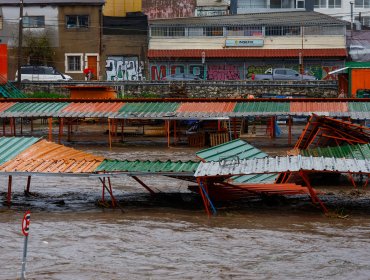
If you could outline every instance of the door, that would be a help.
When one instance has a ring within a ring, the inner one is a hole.
[[[97,80],[99,74],[98,71],[98,59],[97,55],[87,55],[87,68],[91,69],[93,74],[92,79],[93,80]]]

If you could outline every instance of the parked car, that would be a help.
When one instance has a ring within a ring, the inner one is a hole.
[[[316,80],[318,79],[314,76],[310,75],[303,75],[292,69],[284,68],[276,68],[274,69],[270,68],[264,72],[266,73],[264,74],[257,74],[254,76],[254,80]]]
[[[163,79],[161,80],[168,81],[188,81],[197,80],[201,80],[200,77],[192,74],[178,73],[161,78]]]
[[[22,82],[35,81],[65,81],[72,80],[72,77],[69,76],[60,72],[53,67],[49,66],[42,66],[24,65],[26,66],[21,66],[21,78]],[[15,80],[18,80],[18,71],[17,71],[15,76]]]

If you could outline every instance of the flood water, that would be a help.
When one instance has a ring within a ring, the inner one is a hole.
[[[269,201],[258,200],[246,201],[237,205],[218,205],[218,215],[209,219],[205,214],[199,199],[187,190],[188,182],[160,177],[139,177],[161,195],[153,199],[132,179],[125,177],[112,179],[113,189],[122,209],[112,209],[99,206],[97,202],[101,197],[101,185],[97,179],[61,177],[33,177],[31,187],[34,196],[25,197],[23,191],[27,177],[13,177],[13,206],[9,209],[5,206],[7,183],[6,177],[0,177],[0,279],[19,279],[24,238],[21,232],[21,222],[25,210],[30,209],[32,213],[28,244],[27,279],[254,279],[370,279],[370,197],[368,192],[361,190],[353,196],[349,195],[350,189],[339,190],[335,187],[322,197],[329,208],[343,214],[342,218],[324,216],[321,211],[312,205],[307,197],[296,197],[285,200]],[[116,147],[111,150],[104,146],[74,146],[79,149],[116,159],[179,159],[186,160],[195,159],[195,149],[185,148],[168,148],[162,145],[147,143],[146,147]]]

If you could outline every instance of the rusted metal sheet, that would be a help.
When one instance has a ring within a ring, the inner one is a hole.
[[[0,164],[2,164],[7,161],[15,157],[23,151],[34,144],[40,140],[40,138],[32,137],[1,137],[0,140]]]
[[[195,174],[195,177],[229,177],[237,175],[261,174],[270,173],[292,172],[305,171],[327,172],[342,173],[353,173],[370,174],[370,160],[345,159],[341,158],[309,157],[293,156],[256,159],[238,161],[236,160],[221,162],[201,162]]]
[[[290,107],[290,112],[315,112],[319,113],[332,112],[348,112],[348,103],[346,102],[291,102]]]
[[[86,103],[82,102],[80,103],[74,102],[65,107],[60,114],[60,116],[65,117],[108,117],[112,116],[117,112],[124,106],[124,102],[109,103],[99,102],[92,102]]]
[[[142,8],[143,12],[148,16],[148,19],[156,19],[163,18],[165,19],[170,18],[187,17],[191,17],[195,15],[196,0],[184,0],[180,1],[176,0],[147,0],[142,2]]]
[[[214,113],[231,112],[233,111],[236,104],[236,102],[206,102],[201,102],[203,103],[197,102],[185,102],[181,104],[177,110],[177,112],[195,112]]]
[[[25,150],[13,159],[4,163],[0,167],[0,172],[30,172],[53,173],[93,173],[105,158],[97,156],[88,153],[43,140],[42,140]]]

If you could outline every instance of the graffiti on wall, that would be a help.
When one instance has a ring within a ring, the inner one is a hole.
[[[251,78],[252,73],[257,74],[262,74],[270,68],[274,68],[281,67],[293,69],[299,72],[299,65],[292,63],[259,64],[247,63],[219,63],[199,64],[193,63],[171,64],[163,62],[158,64],[152,63],[150,67],[150,80],[160,80],[169,75],[179,73],[192,74],[197,76],[204,80],[247,80]],[[333,65],[327,66],[313,63],[305,65],[304,70],[306,74],[314,75],[316,77],[320,80],[337,80],[337,75],[331,75],[328,73],[343,66],[340,62],[335,63],[328,63]]]
[[[113,56],[108,56],[106,60],[106,79],[109,81],[131,81],[144,80],[144,62],[138,60],[138,57]]]
[[[184,0],[180,1],[176,0],[148,0],[142,2],[142,7],[143,11],[148,17],[148,19],[167,18],[190,17],[195,15],[196,0]]]

